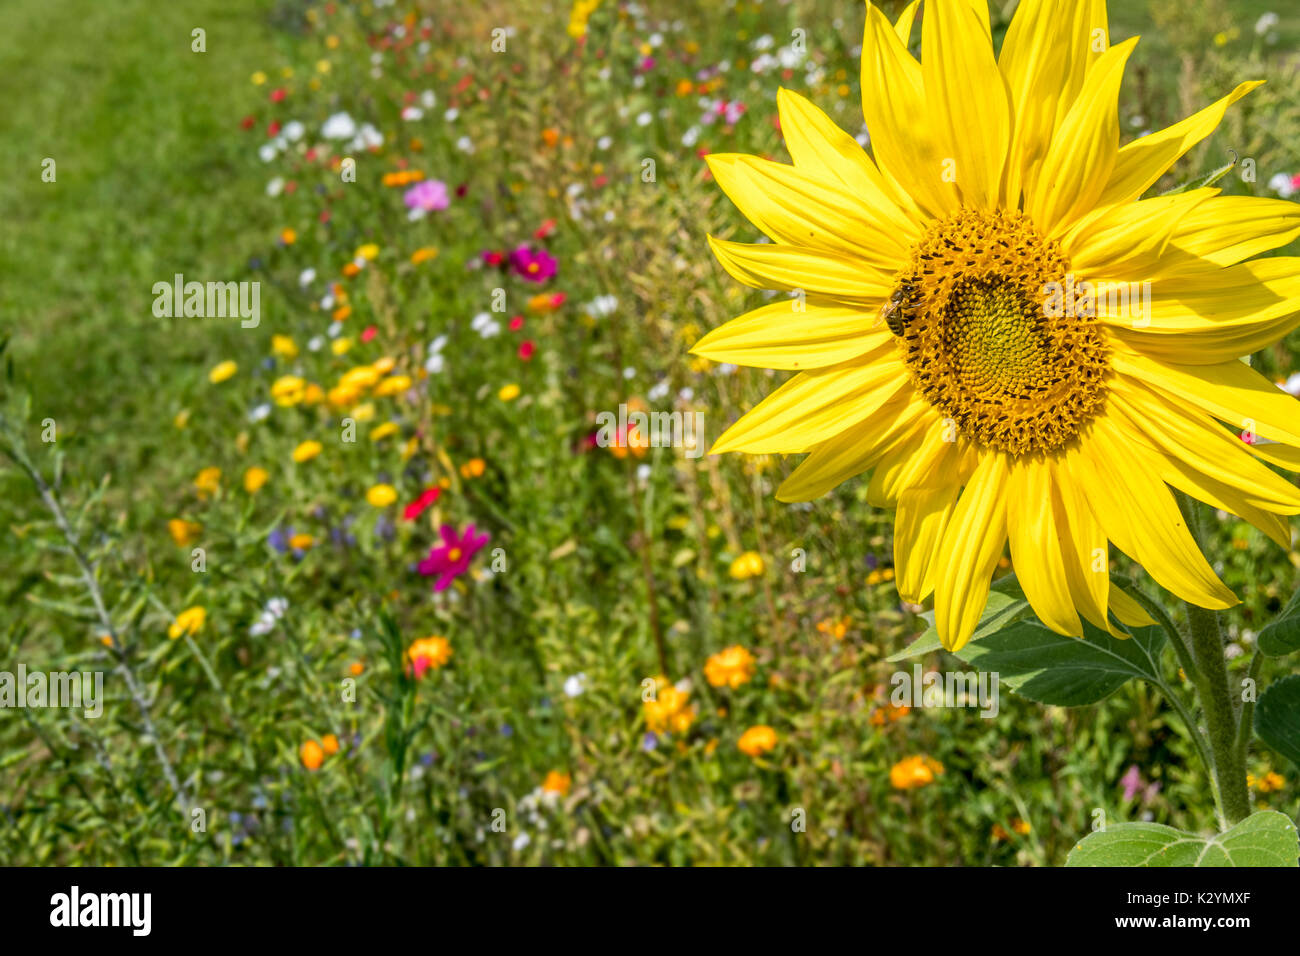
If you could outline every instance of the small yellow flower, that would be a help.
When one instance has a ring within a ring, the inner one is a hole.
[[[390,484],[376,484],[369,489],[366,494],[367,501],[375,508],[384,508],[394,503],[398,497],[396,489]]]
[[[704,670],[706,678],[711,686],[718,687],[726,686],[735,689],[750,681],[754,674],[755,660],[751,653],[741,645],[734,645],[708,658]]]
[[[379,255],[379,245],[372,243],[368,243],[359,247],[356,251],[354,258],[359,258],[368,261],[372,261]]]
[[[196,476],[194,484],[201,498],[206,498],[217,493],[220,489],[221,469],[215,466],[203,468]]]
[[[778,740],[777,734],[771,726],[765,725],[757,725],[749,728],[743,733],[738,742],[737,747],[747,756],[756,757],[768,752],[776,747]]]
[[[293,461],[297,463],[304,463],[313,459],[322,452],[322,446],[320,442],[315,440],[306,440],[299,444],[294,450],[292,454]]]
[[[369,437],[372,442],[378,442],[395,434],[400,430],[398,424],[390,421],[376,426],[370,433]]]
[[[282,407],[289,407],[300,403],[304,396],[305,382],[300,376],[287,375],[279,378],[272,384],[270,391],[271,397],[276,404]]]
[[[367,402],[355,407],[352,412],[352,417],[359,422],[365,422],[374,418],[375,414],[375,407],[373,403]]]
[[[890,769],[890,781],[893,788],[903,790],[914,789],[926,786],[933,782],[937,776],[945,773],[942,764],[930,757],[921,755],[912,755],[898,762]]]
[[[254,85],[261,85],[265,84],[267,80],[267,74],[260,70],[254,72],[251,76],[251,80]]]
[[[411,387],[412,381],[408,375],[394,375],[380,381],[373,391],[374,395],[381,397],[393,396],[406,391]]]
[[[365,365],[352,368],[341,377],[338,383],[341,387],[359,389],[367,389],[373,387],[379,380],[382,374],[371,365]]]
[[[226,381],[235,375],[238,370],[238,365],[234,361],[226,360],[218,364],[211,369],[208,376],[211,383],[216,384]]]
[[[269,478],[269,474],[266,469],[259,466],[251,466],[245,472],[243,478],[243,486],[246,492],[253,495],[265,485]]]
[[[433,247],[424,247],[417,250],[411,254],[410,259],[411,263],[417,265],[436,258],[438,254],[438,249]]]
[[[498,397],[501,401],[508,402],[513,400],[520,395],[520,388],[517,384],[511,383],[502,387],[498,393]]]
[[[334,355],[339,356],[343,355],[350,351],[354,343],[352,339],[347,337],[342,337],[335,340],[331,343],[331,350]]]
[[[396,359],[391,356],[384,356],[371,363],[371,367],[381,375],[386,375],[394,369],[396,365]]]
[[[183,635],[196,635],[204,626],[206,619],[206,610],[201,606],[192,606],[179,613],[169,628],[168,635],[170,639],[177,639]]]
[[[299,353],[298,347],[292,338],[286,335],[280,334],[276,334],[272,336],[271,345],[272,354],[279,358],[289,360],[295,358]]]
[[[680,689],[674,685],[668,683],[666,678],[660,676],[656,681],[656,691],[654,699],[643,702],[643,714],[648,730],[655,733],[668,732],[686,733],[695,718],[695,708],[688,705],[690,691]]]
[[[189,409],[183,409],[176,414],[173,420],[173,425],[178,429],[182,429],[186,428],[190,419],[191,413]]]
[[[202,529],[202,525],[197,522],[180,519],[171,519],[168,523],[169,533],[177,547],[186,547],[196,540]]]
[[[1285,779],[1278,773],[1271,771],[1258,778],[1251,774],[1247,775],[1248,787],[1256,790],[1260,793],[1267,793],[1282,789],[1285,785]]]
[[[730,566],[729,575],[735,580],[745,580],[763,574],[765,567],[763,559],[757,552],[747,551],[734,560]]]

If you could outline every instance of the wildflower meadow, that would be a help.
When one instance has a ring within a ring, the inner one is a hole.
[[[0,862],[13,866],[1296,866],[1300,759],[1300,559],[1292,516],[1300,512],[1300,258],[1300,9],[1283,0],[927,0],[660,0],[183,0],[9,0],[0,12],[7,168],[0,233]],[[1138,318],[1078,304],[1076,275],[1106,292],[1132,287]],[[1057,311],[1033,298],[1062,278]]]

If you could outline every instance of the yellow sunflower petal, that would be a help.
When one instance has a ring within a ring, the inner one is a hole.
[[[951,421],[936,417],[918,441],[897,449],[882,457],[876,466],[868,488],[867,502],[874,507],[885,508],[894,507],[904,491],[911,487],[929,483],[933,476],[940,476],[943,480],[952,481],[957,475],[963,482],[978,462],[978,455],[968,441],[959,439]]]
[[[1134,289],[1130,283],[1096,283],[1096,317],[1108,326],[1127,346],[1148,356],[1179,364],[1211,366],[1259,351],[1300,324],[1300,259],[1275,257],[1252,261],[1206,273],[1176,277],[1152,283],[1149,290]]]
[[[1108,49],[1088,72],[1078,97],[1055,133],[1044,160],[1043,169],[1027,199],[1026,208],[1040,229],[1050,236],[1058,235],[1095,207],[1116,162],[1119,146],[1118,94],[1127,60],[1137,42],[1135,37]]]
[[[1079,475],[1068,466],[1068,461],[1063,459],[1047,464],[1053,480],[1051,504],[1062,549],[1062,557],[1070,594],[1078,612],[1093,625],[1106,630],[1118,637],[1122,633],[1109,621],[1108,604],[1111,587],[1109,576],[1109,539],[1089,504],[1089,492]]]
[[[849,365],[799,373],[764,399],[723,434],[711,449],[710,455],[739,450],[754,454],[804,452],[871,415],[907,383],[906,369],[893,358],[894,346],[889,345]]]
[[[918,232],[916,223],[920,214],[911,199],[879,170],[875,163],[854,138],[840,128],[821,110],[805,98],[782,87],[778,92],[778,108],[782,134],[791,157],[796,167],[838,185],[871,210],[877,218],[887,218],[898,228],[900,236],[915,236]]]
[[[1070,593],[1062,546],[1051,505],[1053,487],[1051,471],[1044,463],[1027,458],[1022,458],[1011,464],[1006,491],[1008,501],[1015,504],[1007,509],[1007,529],[1012,563],[1018,580],[1035,613],[1042,622],[1056,632],[1081,638],[1083,630]]]
[[[895,31],[904,47],[909,47],[915,19],[921,0],[912,0],[904,9],[894,24]]]
[[[1287,244],[1300,236],[1300,204],[1282,200],[1239,196],[1219,196],[1194,207],[1177,223],[1169,237],[1169,244],[1158,262],[1152,264],[1148,273],[1137,278],[1152,280],[1199,273],[1216,273],[1219,268],[1236,264],[1259,254]]]
[[[952,172],[965,205],[991,209],[1000,205],[1002,175],[1011,134],[1011,118],[1005,81],[997,66],[987,31],[987,7],[983,29],[972,6],[962,1],[930,5],[923,20],[923,50],[922,71],[925,96],[932,109],[936,145],[952,163]]]
[[[785,480],[776,492],[777,499],[786,502],[809,501],[822,495],[843,482],[866,471],[892,449],[918,440],[917,435],[937,417],[931,406],[909,386],[902,384],[898,392],[867,418],[816,447]]]
[[[956,505],[960,482],[953,481],[909,488],[899,496],[894,526],[894,555],[895,583],[900,599],[908,603],[919,604],[933,592],[935,576],[944,535]]]
[[[1222,609],[1238,604],[1235,595],[1219,580],[1195,543],[1171,493],[1157,476],[1159,468],[1140,444],[1127,440],[1106,415],[1098,417],[1075,453],[1071,454],[1072,463],[1088,474],[1088,501],[1110,540],[1122,551],[1142,566],[1164,588],[1181,598],[1207,608]]]
[[[1193,366],[1180,365],[1117,349],[1110,358],[1116,371],[1132,376],[1162,394],[1200,408],[1234,428],[1293,446],[1300,446],[1300,402],[1274,385],[1241,361],[1233,360],[1213,365]]]
[[[1107,184],[1097,203],[1102,206],[1131,202],[1143,194],[1180,158],[1195,145],[1213,132],[1221,121],[1228,107],[1261,84],[1262,80],[1241,83],[1232,93],[1190,117],[1168,128],[1133,141],[1120,150]]]
[[[1071,4],[1063,11],[1058,0],[1021,0],[1002,44],[998,64],[1008,84],[1014,126],[1006,167],[1006,198],[1009,206],[1016,207],[1022,190],[1029,195],[1038,177],[1040,167],[1058,125],[1079,94],[1088,66],[1110,46],[1104,0],[1092,0]],[[1052,96],[1043,96],[1043,90],[1053,90]]]
[[[969,640],[986,605],[991,578],[1006,541],[1006,497],[1007,467],[1005,455],[994,453],[985,455],[961,495],[944,534],[942,551],[935,581],[935,623],[943,646],[950,651],[957,651]]]
[[[746,217],[773,240],[802,247],[825,250],[836,255],[862,259],[889,273],[899,269],[909,250],[908,236],[915,237],[915,230],[878,216],[851,195],[797,168],[741,154],[713,154],[706,157],[709,167],[719,185]]]
[[[1156,625],[1156,621],[1143,609],[1142,605],[1122,588],[1112,582],[1109,594],[1109,605],[1111,610],[1121,623],[1129,627],[1147,627]]]
[[[872,136],[872,146],[879,167],[910,196],[923,211],[933,216],[942,216],[958,207],[959,197],[954,183],[944,180],[944,160],[950,157],[937,146],[932,127],[927,117],[933,115],[925,96],[921,67],[905,48],[887,18],[874,6],[869,5],[863,44],[861,84],[864,116]]]
[[[893,338],[887,327],[879,323],[877,310],[802,300],[796,297],[771,303],[737,317],[705,335],[691,348],[691,353],[715,361],[755,367],[789,370],[820,368],[840,363],[875,350]]]
[[[1164,260],[1164,253],[1182,224],[1199,206],[1218,194],[1220,190],[1206,188],[1165,197],[1157,197],[1106,209],[1096,216],[1088,216],[1062,240],[1062,247],[1074,271],[1094,282],[1101,279],[1151,280]]]
[[[739,281],[754,288],[793,291],[799,290],[856,304],[873,303],[877,305],[892,292],[893,276],[865,262],[817,250],[771,243],[746,244],[727,241],[709,236],[710,247],[726,271]]]

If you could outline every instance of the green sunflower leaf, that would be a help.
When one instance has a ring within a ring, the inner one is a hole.
[[[1071,707],[1095,703],[1110,695],[1130,679],[1137,678],[1161,683],[1160,657],[1166,635],[1159,627],[1134,628],[1128,639],[1119,639],[1085,622],[1082,639],[1058,634],[1033,619],[1021,620],[961,649],[957,656],[982,671],[998,674],[1000,681],[1017,693],[1043,704]]]
[[[1263,653],[1270,656],[1283,656],[1300,649],[1300,590],[1297,590],[1281,613],[1260,631],[1258,638],[1258,649]]]
[[[1120,823],[1090,834],[1078,843],[1068,855],[1066,865],[1073,867],[1096,866],[1151,867],[1296,867],[1300,852],[1295,823],[1288,817],[1276,811],[1259,811],[1223,833],[1207,837],[1152,823]]]
[[[1031,614],[1032,610],[1013,578],[1009,584],[1002,584],[1005,578],[993,583],[985,610],[971,639],[972,643],[990,635]],[[942,649],[937,629],[933,624],[933,611],[920,615],[932,625],[907,647],[887,658],[887,662],[896,662]]]
[[[1300,767],[1300,675],[1290,675],[1274,682],[1261,695],[1255,710],[1254,725],[1257,736],[1268,746]]]

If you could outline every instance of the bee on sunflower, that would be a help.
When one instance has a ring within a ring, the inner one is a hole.
[[[908,52],[919,3],[912,2],[895,24],[868,3],[860,82],[871,155],[808,100],[783,89],[777,103],[792,166],[734,153],[707,157],[720,188],[772,242],[746,244],[709,237],[713,251],[730,276],[751,287],[795,293],[716,328],[692,352],[712,360],[798,373],[728,429],[711,452],[808,454],[776,492],[781,501],[808,501],[867,471],[869,503],[896,510],[894,558],[900,597],[913,604],[934,596],[936,628],[945,647],[956,651],[969,640],[985,606],[993,573],[1007,545],[1023,592],[1042,623],[1062,634],[1081,636],[1083,619],[1116,635],[1153,623],[1143,606],[1107,575],[1110,544],[1143,566],[1159,585],[1198,608],[1222,609],[1238,603],[1199,550],[1173,490],[1247,519],[1284,547],[1290,543],[1287,515],[1300,514],[1300,491],[1267,464],[1300,470],[1300,404],[1241,361],[1300,324],[1300,259],[1251,258],[1300,237],[1300,206],[1275,199],[1225,196],[1210,186],[1141,198],[1187,151],[1214,131],[1230,106],[1260,84],[1248,81],[1190,118],[1121,147],[1117,96],[1136,38],[1111,46],[1104,0],[1022,0],[996,56],[985,0],[928,0],[921,25],[921,60]],[[1230,428],[1264,440],[1243,442]]]

